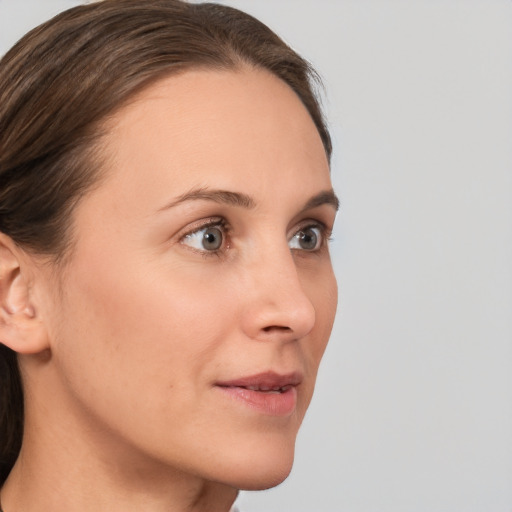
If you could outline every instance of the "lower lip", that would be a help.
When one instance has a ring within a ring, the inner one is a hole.
[[[261,413],[271,416],[288,416],[293,413],[296,407],[297,397],[297,391],[295,387],[291,387],[283,392],[274,392],[254,391],[242,387],[230,386],[226,387],[218,386],[218,388],[226,394],[236,400]]]

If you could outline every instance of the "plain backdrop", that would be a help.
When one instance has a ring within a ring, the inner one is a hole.
[[[233,0],[225,2],[258,16],[315,65],[327,86],[324,101],[334,139],[333,179],[342,203],[332,248],[340,289],[339,312],[330,345],[322,364],[316,395],[299,437],[295,467],[289,479],[275,490],[242,494],[238,502],[244,512],[512,512],[512,0]],[[77,1],[65,0],[0,0],[0,54],[27,30]]]

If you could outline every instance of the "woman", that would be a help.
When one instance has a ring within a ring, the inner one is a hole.
[[[211,4],[190,4],[176,0],[108,0],[71,9],[26,35],[0,62],[0,316],[2,508],[4,512],[116,510],[227,512],[241,489],[264,489],[281,483],[291,470],[296,434],[312,396],[316,374],[334,319],[337,292],[327,245],[338,204],[329,176],[330,139],[311,85],[314,75],[309,65],[260,22],[232,8]]]

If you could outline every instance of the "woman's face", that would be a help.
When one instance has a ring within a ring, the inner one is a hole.
[[[261,488],[275,485],[287,476],[293,459],[295,437],[312,395],[317,371],[333,322],[338,294],[329,256],[327,239],[335,217],[336,203],[324,149],[317,131],[303,104],[287,85],[266,72],[248,69],[236,72],[196,70],[166,79],[148,89],[110,121],[104,149],[108,164],[105,179],[83,199],[74,212],[74,249],[61,280],[61,289],[45,312],[50,338],[56,395],[73,424],[81,425],[90,446],[115,447],[123,456],[243,488]]]

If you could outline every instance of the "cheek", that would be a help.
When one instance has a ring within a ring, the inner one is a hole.
[[[317,373],[330,336],[336,312],[338,294],[337,283],[331,268],[324,268],[322,272],[310,274],[302,279],[303,288],[314,307],[316,316],[315,327],[308,337],[300,341],[301,350],[304,357],[308,376],[307,380],[309,384],[305,390],[304,397],[304,402],[301,409],[303,415],[305,413],[313,394]]]
[[[67,286],[61,312],[63,319],[59,339],[61,345],[58,355],[66,359],[62,362],[79,382],[81,392],[89,394],[92,400],[99,393],[110,390],[112,402],[129,393],[134,402],[143,393],[155,406],[168,398],[163,390],[183,386],[195,374],[200,376],[216,348],[219,339],[226,335],[221,311],[229,311],[229,307],[223,307],[222,294],[215,294],[200,280],[187,278],[177,269],[170,271],[153,271],[150,266],[133,264],[129,273],[120,263],[116,266],[103,266],[103,261],[94,266],[89,262],[83,265],[84,269],[95,268],[94,276],[77,268]],[[196,391],[190,385],[187,390],[188,397]],[[82,386],[82,382],[89,382],[89,387]]]
[[[338,299],[338,291],[337,282],[331,266],[326,267],[322,271],[314,275],[309,275],[304,284],[306,291],[315,309],[316,316],[315,329],[315,341],[314,345],[315,359],[319,362],[324,352],[330,336],[336,314]]]
[[[219,426],[219,440],[224,429],[229,431],[227,421],[215,408],[210,396],[209,387],[225,347],[224,343],[233,333],[233,309],[229,303],[229,295],[190,272],[174,268],[170,270],[144,265],[144,270],[137,273],[135,263],[129,275],[121,266],[107,268],[99,264],[93,277],[77,267],[66,284],[64,295],[57,313],[61,318],[54,357],[63,404],[78,418],[100,431],[112,432],[115,440],[126,441],[137,450],[173,460],[184,451],[199,449],[210,431],[196,426],[204,424],[204,417],[215,418]],[[81,268],[93,267],[90,261]]]

